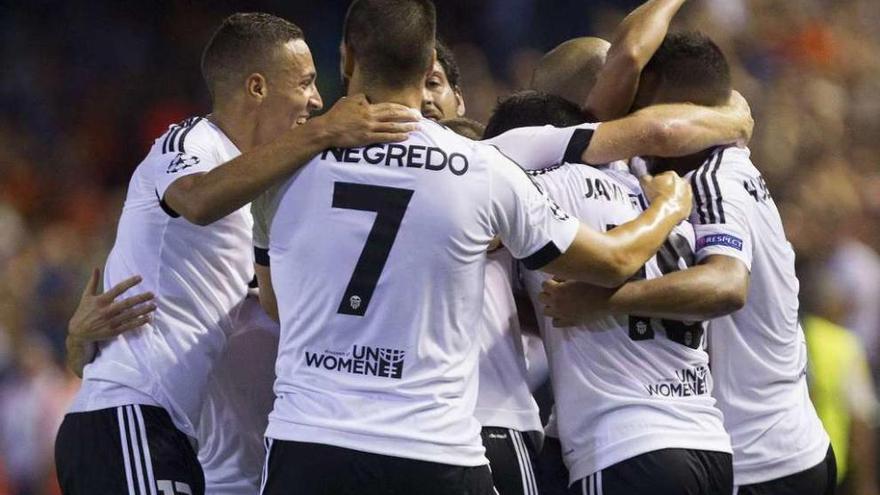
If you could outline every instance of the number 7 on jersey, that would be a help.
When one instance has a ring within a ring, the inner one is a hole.
[[[337,208],[376,212],[375,220],[338,308],[337,313],[364,317],[374,291],[385,265],[414,191],[405,189],[343,182],[335,182],[332,207]]]

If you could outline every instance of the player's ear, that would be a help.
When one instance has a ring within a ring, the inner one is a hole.
[[[460,89],[456,87],[454,90],[456,101],[456,112],[458,117],[462,117],[466,114],[466,109],[464,100],[463,95]]]
[[[259,73],[254,73],[246,78],[246,93],[249,98],[256,99],[258,102],[263,100],[268,94],[268,90],[265,77]]]
[[[354,71],[354,54],[346,42],[342,42],[340,46],[340,57],[341,55],[340,70],[344,81],[345,80],[350,80]]]

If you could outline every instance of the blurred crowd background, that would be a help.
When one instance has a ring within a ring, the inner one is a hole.
[[[233,12],[262,10],[286,17],[303,27],[319,68],[319,89],[328,105],[341,94],[337,52],[347,0],[230,2],[162,1],[137,2],[32,0],[25,2],[0,1],[0,217],[0,495],[56,494],[52,464],[54,433],[78,382],[63,366],[65,328],[91,267],[101,266],[111,245],[128,178],[155,138],[169,125],[191,115],[208,113],[208,101],[199,72],[200,51],[221,18]],[[876,417],[876,398],[870,377],[880,378],[880,145],[880,3],[875,0],[689,0],[674,27],[701,30],[714,38],[730,58],[736,87],[750,100],[756,123],[751,149],[782,213],[788,235],[797,252],[804,315],[811,347],[814,399],[841,444],[834,448],[853,451],[852,463],[863,479],[875,477],[873,442]],[[641,2],[634,0],[437,0],[440,35],[452,46],[459,61],[469,117],[485,122],[498,97],[528,86],[532,69],[543,52],[573,36],[598,35],[608,39],[622,16]],[[877,493],[869,482],[850,483],[849,493]]]

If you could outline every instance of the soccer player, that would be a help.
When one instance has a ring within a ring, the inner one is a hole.
[[[485,251],[497,234],[510,252],[528,266],[603,285],[617,285],[637,271],[683,217],[677,205],[688,196],[674,174],[657,177],[653,205],[637,219],[606,235],[581,226],[547,199],[517,166],[492,148],[461,137],[425,119],[404,144],[328,149],[276,190],[276,194],[254,205],[261,297],[276,297],[266,305],[280,312],[281,332],[275,389],[277,397],[267,431],[270,442],[265,493],[492,493],[491,480],[474,415],[477,352],[473,332],[480,319]],[[373,101],[396,101],[420,109],[425,75],[431,65],[434,46],[435,16],[433,4],[425,0],[357,0],[349,8],[344,29],[342,66],[351,91],[362,91]],[[275,292],[262,290],[270,282]]]
[[[570,479],[578,491],[614,494],[666,493],[729,494],[732,488],[730,442],[711,394],[707,355],[701,348],[703,327],[697,324],[623,317],[605,318],[584,329],[554,329],[547,318],[538,319],[551,365],[557,426]],[[535,180],[559,205],[596,230],[608,229],[637,217],[644,203],[637,181],[630,174],[578,164],[564,163],[558,166],[531,172]],[[571,125],[585,117],[576,105],[557,96],[524,91],[501,102],[489,126],[499,131],[511,127],[510,122],[540,124]],[[682,268],[693,243],[693,230],[686,223],[675,230],[657,256],[647,264],[638,277],[652,277]],[[537,307],[537,297],[547,276],[537,272],[525,272],[526,286]]]
[[[695,189],[695,206],[690,219],[696,231],[696,267],[655,279],[631,282],[611,292],[574,284],[547,287],[548,311],[561,319],[562,324],[608,315],[638,314],[649,317],[695,321],[712,318],[708,339],[716,397],[734,448],[734,479],[740,495],[833,494],[836,466],[828,438],[809,399],[806,380],[807,356],[803,332],[798,321],[798,282],[794,268],[794,252],[787,241],[776,205],[758,169],[753,165],[747,149],[720,146],[680,160],[651,160],[653,171],[671,169],[687,174]],[[642,73],[635,107],[661,101],[705,104],[720,101],[730,92],[730,72],[724,55],[709,38],[697,33],[669,34]]]
[[[143,275],[142,289],[157,296],[159,306],[142,327],[101,344],[93,361],[84,368],[82,386],[60,428],[55,446],[59,480],[64,494],[125,493],[204,493],[205,481],[190,440],[196,437],[208,378],[226,344],[237,307],[244,301],[248,284],[253,277],[250,215],[241,208],[273,183],[288,176],[325,147],[401,140],[411,128],[412,111],[389,104],[370,106],[363,96],[345,99],[321,117],[308,121],[309,115],[323,105],[315,85],[314,64],[300,28],[285,20],[266,14],[236,14],[225,20],[206,47],[201,66],[212,97],[213,113],[207,117],[193,117],[169,128],[154,144],[132,176],[114,247],[105,267],[104,285],[110,287],[136,274]],[[76,362],[89,362],[95,347],[82,345]]]

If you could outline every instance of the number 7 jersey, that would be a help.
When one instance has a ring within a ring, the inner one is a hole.
[[[551,262],[571,245],[579,225],[544,196],[524,172],[495,149],[461,137],[427,119],[404,143],[326,150],[286,182],[254,204],[256,261],[269,265],[282,323],[275,387],[276,401],[267,432],[269,438],[327,444],[361,451],[455,465],[472,466],[487,464],[475,415],[479,345],[476,336],[481,320],[486,249],[497,234],[513,255],[535,269]]]

